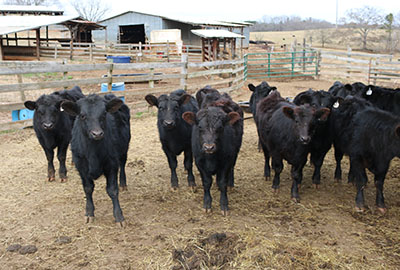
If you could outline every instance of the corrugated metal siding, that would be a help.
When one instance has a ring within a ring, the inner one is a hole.
[[[118,42],[119,28],[120,25],[138,25],[145,24],[145,31],[146,37],[150,38],[150,32],[153,30],[158,30],[163,29],[162,20],[160,17],[131,12],[111,19],[107,20],[101,22],[102,25],[107,26],[107,37],[108,41],[114,42]],[[105,31],[101,31],[95,30],[97,31],[92,31],[92,36],[96,42],[101,42],[105,40]]]
[[[181,38],[183,42],[183,44],[197,45],[201,45],[201,38],[191,33],[191,29],[197,29],[191,25],[171,20],[168,20],[164,19],[163,22],[163,29],[180,29],[181,31]]]

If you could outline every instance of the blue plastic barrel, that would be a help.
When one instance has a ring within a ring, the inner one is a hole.
[[[131,57],[129,56],[107,56],[107,60],[108,62],[117,63],[130,63]]]
[[[34,112],[33,110],[25,109],[22,109],[18,110],[14,110],[11,112],[12,120],[12,121],[16,121],[23,120],[32,119],[34,114]]]
[[[123,82],[119,82],[117,83],[112,83],[111,91],[124,91],[125,89],[125,83]],[[107,92],[108,90],[108,84],[106,83],[102,83],[101,86],[101,92]],[[122,96],[118,96],[121,100],[125,102],[125,98]]]

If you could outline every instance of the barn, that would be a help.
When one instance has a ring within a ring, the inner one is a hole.
[[[117,43],[129,43],[150,42],[150,38],[152,30],[158,30],[179,29],[181,32],[181,39],[184,44],[193,45],[201,45],[202,41],[200,37],[192,33],[191,30],[200,29],[222,29],[237,33],[246,37],[242,40],[237,41],[239,42],[243,42],[242,46],[248,48],[250,31],[249,30],[250,23],[242,22],[203,21],[202,22],[190,21],[175,19],[162,16],[149,14],[133,11],[128,11],[100,21],[99,23],[107,27],[106,33],[103,31],[93,31],[93,38],[97,41],[102,41],[106,39],[109,41]]]

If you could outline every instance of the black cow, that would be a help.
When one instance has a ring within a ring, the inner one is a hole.
[[[314,172],[312,178],[312,182],[317,189],[320,182],[320,170],[327,152],[330,150],[333,140],[333,135],[330,129],[330,115],[326,121],[317,121],[315,131],[309,144],[309,149],[311,162],[314,166]],[[299,106],[301,105],[308,104],[317,108],[321,108],[325,107],[331,110],[335,107],[337,108],[339,105],[339,100],[342,97],[334,97],[331,93],[322,90],[316,91],[309,89],[309,90],[299,93],[294,99],[293,103]]]
[[[249,101],[249,105],[255,121],[256,121],[256,107],[258,102],[270,94],[271,91],[277,90],[277,88],[275,87],[271,87],[267,82],[263,81],[259,85],[255,86],[252,84],[248,84],[249,89],[252,93]]]
[[[358,93],[362,92],[366,85],[360,82],[356,82],[352,84],[344,84],[338,81],[337,81],[329,88],[328,92],[335,96],[339,97],[344,98],[349,95],[357,96],[359,94]]]
[[[341,182],[342,178],[341,162],[343,155],[349,153],[349,147],[351,144],[352,137],[355,124],[354,116],[359,112],[373,106],[372,104],[364,99],[357,97],[352,96],[348,96],[344,99],[339,99],[338,101],[340,105],[332,108],[329,122],[330,124],[330,133],[333,137],[334,152],[336,163],[336,167],[334,177],[337,182]],[[353,178],[350,167],[348,178],[348,183],[353,182]]]
[[[212,200],[210,190],[212,183],[212,176],[216,174],[216,181],[220,191],[220,207],[223,215],[228,215],[228,207],[227,186],[233,187],[234,183],[234,168],[239,150],[241,146],[243,133],[243,113],[238,105],[232,101],[228,95],[224,94],[221,98],[210,103],[205,107],[201,108],[196,114],[193,112],[185,112],[183,115],[184,120],[193,125],[192,140],[192,149],[196,165],[200,173],[202,180],[204,192],[204,201],[203,206],[206,213],[211,211]],[[203,99],[208,99],[205,95]]]
[[[120,188],[125,190],[126,186],[125,164],[127,159],[127,154],[130,138],[130,117],[129,108],[118,98],[111,94],[102,97],[92,94],[87,97],[81,99],[76,102],[66,101],[62,102],[62,108],[68,113],[77,117],[74,124],[72,132],[71,148],[73,156],[73,160],[82,180],[83,187],[86,197],[86,221],[89,222],[93,221],[94,215],[94,207],[92,195],[94,188],[94,180],[98,178],[102,175],[105,175],[107,183],[106,190],[112,201],[113,205],[113,214],[117,223],[123,226],[124,218],[120,206],[118,196],[118,169],[120,169]]]
[[[293,181],[291,192],[291,196],[294,201],[298,202],[300,198],[299,193],[299,186],[302,180],[302,172],[303,168],[306,163],[309,150],[309,144],[315,131],[317,121],[326,121],[330,111],[328,108],[316,108],[308,104],[297,106],[284,100],[278,91],[275,91],[259,102],[257,106],[257,126],[260,138],[264,151],[267,151],[267,157],[271,156],[272,162],[272,166],[275,172],[272,187],[276,192],[280,184],[280,174],[283,169],[283,159],[293,166],[291,170]]]
[[[184,166],[188,173],[188,184],[192,189],[196,186],[192,168],[193,159],[191,145],[192,126],[185,122],[182,118],[182,114],[188,111],[196,113],[198,109],[196,100],[190,95],[189,95],[183,90],[177,90],[168,95],[162,95],[158,98],[153,95],[146,95],[145,99],[149,104],[158,108],[158,118],[157,125],[159,133],[159,137],[161,142],[163,151],[167,157],[169,166],[171,171],[171,187],[174,189],[178,188],[178,180],[176,172],[177,162],[177,156],[184,152]]]
[[[65,164],[67,149],[71,139],[71,133],[73,122],[75,117],[70,116],[60,110],[60,105],[63,100],[77,101],[79,99],[84,97],[81,90],[78,86],[76,86],[70,90],[66,90],[58,91],[48,95],[42,95],[35,101],[27,101],[24,103],[25,107],[31,110],[35,110],[33,121],[33,126],[37,137],[46,155],[48,163],[48,174],[47,181],[55,181],[55,169],[53,164],[54,154],[54,149],[57,148],[57,157],[59,161],[59,176],[61,182],[67,182],[67,170]]]
[[[386,213],[386,206],[384,202],[383,187],[386,174],[390,165],[391,160],[395,157],[400,157],[400,117],[396,116],[391,113],[372,107],[368,107],[365,109],[357,112],[354,116],[352,134],[351,139],[348,143],[348,153],[350,158],[351,172],[355,179],[357,189],[356,202],[356,209],[362,211],[365,209],[363,190],[368,180],[365,169],[366,168],[374,174],[374,180],[376,188],[376,204],[380,212]]]
[[[369,85],[358,91],[357,96],[361,97],[367,100],[372,103],[376,107],[393,113],[400,116],[400,89],[385,88],[372,85]]]

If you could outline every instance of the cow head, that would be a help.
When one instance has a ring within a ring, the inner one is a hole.
[[[282,107],[284,115],[294,121],[294,126],[297,133],[299,139],[302,144],[308,144],[311,140],[313,134],[314,134],[316,126],[314,122],[322,122],[326,121],[330,113],[330,109],[326,108],[321,108],[317,109],[307,104],[305,105],[295,107],[287,106]]]
[[[198,133],[198,137],[200,146],[203,152],[207,154],[212,154],[216,152],[220,143],[220,139],[224,131],[224,128],[228,125],[233,125],[241,119],[241,117],[238,112],[233,112],[225,113],[221,108],[215,107],[210,107],[208,108],[199,110],[197,114],[190,112],[185,112],[182,117],[188,123],[195,126],[195,129]]]
[[[41,95],[37,101],[27,101],[24,103],[25,107],[31,110],[35,110],[35,114],[34,117],[41,129],[48,131],[54,129],[58,122],[62,114],[60,110],[60,106],[62,99],[57,95]]]
[[[179,95],[162,95],[158,98],[153,95],[149,94],[145,98],[148,103],[152,106],[156,106],[158,109],[158,120],[159,124],[164,128],[169,129],[173,129],[179,122],[181,118],[182,111],[181,106],[187,103],[191,100],[192,96],[187,94]]]
[[[99,140],[103,139],[106,128],[107,120],[106,122],[107,113],[115,113],[122,106],[123,102],[118,98],[105,99],[97,95],[92,94],[85,98],[80,99],[76,102],[68,101],[64,101],[61,105],[64,110],[69,114],[76,117],[77,124],[80,125],[81,129],[87,138],[94,140]]]
[[[258,102],[269,95],[271,92],[276,90],[278,88],[269,86],[267,82],[263,81],[262,83],[257,86],[252,85],[254,84],[249,84],[248,87],[249,89],[252,93],[249,101],[249,105],[253,115],[256,115],[256,107]]]

